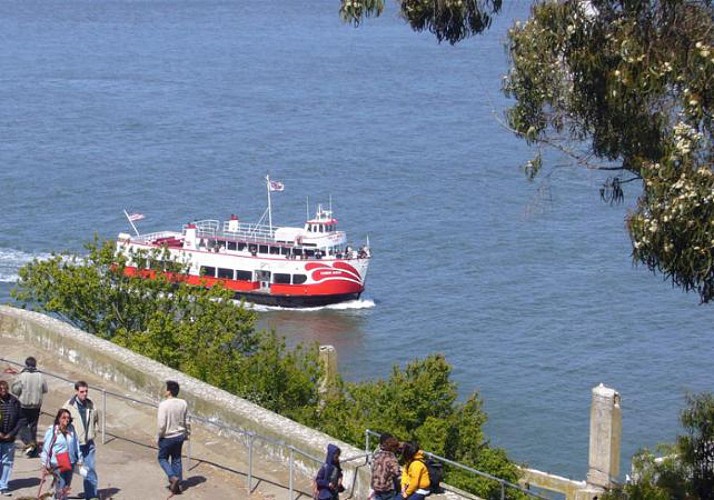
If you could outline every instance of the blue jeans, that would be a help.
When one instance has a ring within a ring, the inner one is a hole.
[[[420,494],[415,492],[408,496],[406,500],[425,500],[425,495]]]
[[[396,500],[399,498],[401,498],[396,491],[392,490],[393,491],[385,492],[375,492],[375,500]]]
[[[0,442],[0,490],[4,490],[8,489],[8,485],[13,468],[15,448],[15,443],[14,442]]]
[[[70,471],[65,472],[61,472],[57,471],[54,473],[55,479],[55,498],[61,500],[65,500],[68,498],[69,490],[72,481],[72,477],[73,471]]]
[[[90,440],[85,444],[80,446],[80,452],[84,465],[89,472],[83,481],[84,493],[84,498],[88,500],[89,499],[98,498],[98,477],[96,471],[96,446],[94,440]]]
[[[158,462],[166,474],[169,480],[174,477],[183,480],[182,471],[182,465],[181,458],[182,446],[185,439],[184,435],[170,438],[160,438],[158,442],[159,449],[158,454]]]

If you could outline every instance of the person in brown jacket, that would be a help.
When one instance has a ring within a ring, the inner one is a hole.
[[[391,500],[396,499],[400,490],[399,483],[401,473],[396,454],[399,448],[399,441],[389,434],[384,433],[380,437],[380,445],[378,450],[374,454],[371,467],[371,487],[374,500]]]

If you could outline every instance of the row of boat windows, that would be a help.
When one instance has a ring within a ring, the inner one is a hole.
[[[199,243],[199,248],[204,247],[213,250],[225,249],[235,251],[248,251],[253,254],[278,255],[282,255],[286,256],[293,255],[302,256],[300,255],[313,256],[315,251],[311,249],[291,248],[283,246],[275,246],[252,244],[241,242],[214,240],[203,241],[202,239]],[[315,243],[305,243],[304,246],[310,246],[315,247]]]
[[[232,269],[208,266],[201,266],[200,271],[201,276],[234,280],[253,281],[253,271],[237,270]],[[307,276],[303,274],[272,273],[272,283],[285,284],[304,284],[307,280]],[[255,281],[270,281],[271,277],[271,273],[264,271],[256,271]]]
[[[332,232],[336,230],[336,226],[333,224],[326,225],[322,224],[308,224],[306,229],[310,232],[321,232],[319,233],[328,232]]]

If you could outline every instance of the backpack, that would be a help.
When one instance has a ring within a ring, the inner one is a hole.
[[[444,478],[443,465],[442,463],[432,458],[419,460],[426,466],[430,482],[430,493],[443,493],[444,489],[440,485]]]

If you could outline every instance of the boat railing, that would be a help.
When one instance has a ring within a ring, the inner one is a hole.
[[[198,238],[211,238],[222,237],[228,239],[240,241],[274,243],[275,230],[266,225],[259,224],[243,223],[235,230],[231,230],[230,225],[226,222],[221,230],[219,221],[213,220],[195,221]]]
[[[217,220],[202,220],[198,221],[195,221],[194,224],[197,230],[197,234],[204,237],[213,236],[215,237],[218,233],[220,226],[220,222]]]
[[[152,242],[161,239],[174,238],[178,238],[182,236],[182,234],[175,231],[158,231],[160,232],[144,233],[137,236],[133,236],[130,238],[134,241],[147,242]]]
[[[224,228],[223,234],[229,237],[239,239],[246,239],[254,241],[260,241],[273,242],[274,240],[275,231],[268,226],[259,224],[248,224],[242,223],[236,231],[229,231],[228,229]]]

